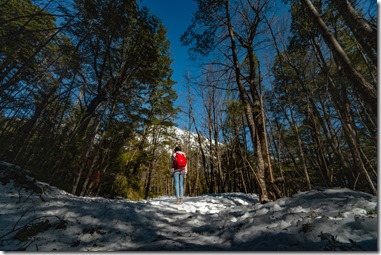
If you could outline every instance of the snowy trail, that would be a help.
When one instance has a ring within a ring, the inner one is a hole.
[[[359,250],[376,251],[378,227],[377,216],[377,197],[365,193],[344,189],[313,190],[308,192],[301,192],[290,198],[286,197],[266,204],[259,204],[257,195],[237,193],[215,194],[196,197],[186,197],[184,204],[175,205],[175,197],[164,197],[136,202],[123,199],[116,199],[77,197],[43,183],[30,180],[23,186],[8,176],[0,169],[0,177],[4,185],[0,185],[0,250],[7,251],[23,250],[32,251],[133,251],[141,250],[156,251],[168,250],[195,251],[240,251],[311,251],[334,250]]]

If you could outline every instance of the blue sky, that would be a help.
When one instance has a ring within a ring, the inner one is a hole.
[[[160,18],[167,30],[167,35],[168,39],[171,43],[170,49],[171,49],[173,62],[171,67],[174,71],[172,79],[176,82],[175,89],[180,97],[175,103],[175,107],[187,102],[183,99],[186,97],[186,89],[184,79],[185,73],[191,69],[192,64],[188,57],[188,48],[181,46],[180,37],[191,23],[192,16],[196,8],[196,3],[192,0],[142,0],[141,5],[147,7],[150,11],[150,13],[154,14]],[[184,98],[180,96],[184,94]]]

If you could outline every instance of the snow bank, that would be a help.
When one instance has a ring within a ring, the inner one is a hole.
[[[334,250],[377,251],[378,226],[377,215],[377,197],[368,194],[347,189],[330,189],[301,192],[290,198],[286,197],[266,204],[259,204],[257,194],[228,193],[224,194],[213,194],[196,197],[186,197],[184,203],[180,205],[174,204],[175,198],[170,196],[136,202],[120,199],[77,197],[56,188],[16,173],[22,173],[21,169],[14,169],[11,165],[2,163],[0,167],[0,218],[0,250],[7,251],[25,250],[30,251],[136,251],[140,250],[157,251],[169,250],[196,251],[312,251]]]

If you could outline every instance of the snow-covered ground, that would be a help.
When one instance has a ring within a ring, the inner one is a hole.
[[[49,185],[24,177],[17,171],[4,169],[15,169],[10,165],[0,162],[0,251],[14,251],[18,250],[51,252],[58,251],[160,251],[168,250],[195,251],[311,251],[337,250],[341,251],[356,250],[377,251],[378,224],[377,217],[377,197],[368,194],[347,189],[328,189],[303,192],[265,204],[259,204],[257,195],[240,193],[214,194],[196,197],[186,197],[184,204],[175,205],[175,197],[166,197],[136,202],[123,199],[116,199],[77,197]]]

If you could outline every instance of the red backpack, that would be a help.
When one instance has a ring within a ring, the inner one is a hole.
[[[181,169],[185,168],[186,164],[187,164],[187,160],[185,155],[181,153],[176,153],[176,155],[173,161],[173,167],[176,169]]]

